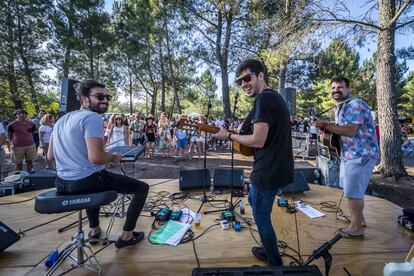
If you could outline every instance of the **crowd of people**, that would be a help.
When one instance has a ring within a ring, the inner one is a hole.
[[[206,148],[205,143],[205,133],[200,131],[195,127],[185,127],[185,129],[179,129],[177,125],[180,119],[185,119],[187,123],[195,125],[200,124],[220,127],[226,125],[231,129],[238,129],[243,120],[235,119],[237,120],[226,121],[221,118],[207,120],[204,116],[188,116],[184,114],[168,117],[167,113],[162,112],[158,119],[151,114],[145,117],[138,113],[128,116],[121,114],[112,114],[109,119],[104,118],[104,125],[105,131],[104,140],[108,149],[118,146],[124,146],[128,145],[135,146],[146,146],[146,157],[150,159],[154,158],[157,151],[164,158],[184,159],[187,152],[190,160],[196,155],[199,159]],[[214,138],[211,133],[207,133],[207,150],[218,150],[216,148],[225,146],[230,147],[230,143],[225,144],[221,141]]]
[[[201,158],[206,148],[205,141],[205,133],[200,131],[195,127],[182,130],[177,127],[178,121],[183,118],[190,124],[206,124],[219,127],[225,126],[231,129],[238,129],[243,124],[243,119],[225,120],[221,117],[207,119],[203,116],[172,115],[170,119],[166,113],[162,112],[158,118],[150,114],[145,117],[138,112],[132,115],[116,114],[102,115],[104,126],[104,143],[106,150],[119,146],[146,146],[146,158],[152,159],[156,156],[178,160],[188,159],[192,160],[193,156]],[[10,155],[9,162],[14,162],[16,170],[23,171],[23,162],[25,162],[27,172],[33,173],[33,162],[36,161],[40,147],[46,169],[55,169],[55,164],[46,158],[49,147],[49,143],[55,122],[55,116],[42,110],[36,115],[29,118],[27,112],[23,109],[18,109],[13,113],[14,121],[2,113],[0,117],[0,146],[6,146]],[[230,149],[230,141],[217,140],[211,133],[207,133],[207,151],[214,151],[221,149]],[[4,165],[6,158],[5,150],[0,148],[0,165]]]

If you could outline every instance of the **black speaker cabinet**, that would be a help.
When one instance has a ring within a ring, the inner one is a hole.
[[[231,169],[225,169],[219,168],[221,169],[215,169],[214,173],[214,177],[213,184],[215,188],[230,188],[231,178]],[[234,169],[233,172],[233,188],[243,188],[244,186],[244,174],[243,169]]]
[[[67,113],[76,110],[80,109],[80,103],[76,96],[76,91],[74,87],[74,84],[78,83],[80,81],[69,79],[63,79],[62,81],[61,90],[61,94],[59,112],[63,113]]]
[[[190,189],[203,188],[203,169],[198,169],[196,170],[184,170],[180,171],[179,186],[179,188],[181,191]],[[211,178],[210,171],[207,169],[205,173],[205,182],[206,188],[209,188],[211,184]]]
[[[31,174],[25,178],[25,182],[28,183],[29,189],[30,190],[39,190],[53,188],[55,187],[55,183],[56,175],[57,177],[56,171],[50,170],[41,170],[33,174]]]
[[[280,93],[284,99],[288,107],[289,112],[292,116],[292,114],[296,114],[296,90],[293,88],[283,88],[285,89],[281,89]]]
[[[294,172],[294,182],[289,184],[286,186],[282,188],[281,188],[279,193],[282,194],[296,193],[308,191],[310,190],[310,188],[303,173],[301,172]]]
[[[18,240],[20,239],[20,235],[19,235],[6,225],[0,221],[0,253],[4,251],[7,248]]]
[[[195,268],[192,272],[192,276],[210,276],[215,275],[238,276],[256,275],[291,276],[322,276],[322,275],[319,269],[316,265],[310,265],[308,266],[283,266],[273,267],[261,266],[253,267],[226,267],[221,268],[217,267],[205,268]]]

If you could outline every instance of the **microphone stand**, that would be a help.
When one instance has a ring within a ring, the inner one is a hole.
[[[202,202],[198,210],[197,211],[198,214],[206,202],[227,202],[227,200],[211,200],[207,199],[206,191],[206,187],[207,159],[207,150],[208,146],[207,141],[207,132],[205,132],[204,135],[204,151],[203,170],[203,196],[201,200]],[[209,98],[208,102],[206,118],[206,123],[208,123],[208,121],[210,110],[212,106],[210,99]],[[214,186],[213,189],[214,191]]]
[[[204,212],[204,214],[212,213],[217,212],[224,212],[222,213],[229,212],[229,216],[233,222],[235,219],[235,215],[236,215],[244,221],[246,222],[242,216],[236,212],[235,213],[235,208],[241,201],[241,199],[239,200],[234,204],[233,203],[233,190],[234,170],[234,142],[231,141],[231,146],[232,144],[231,151],[231,166],[230,187],[230,201],[228,207],[224,209],[209,211]],[[232,117],[234,122],[234,120],[237,107],[237,102],[239,95],[238,91],[237,93],[236,91],[235,98],[233,112]]]
[[[338,233],[330,240],[326,242],[316,250],[314,250],[312,254],[308,259],[303,265],[306,266],[310,264],[313,260],[318,259],[321,257],[325,258],[324,259],[325,267],[325,276],[329,276],[329,272],[331,267],[332,261],[332,255],[328,252],[331,248],[338,240],[342,238],[342,234]]]

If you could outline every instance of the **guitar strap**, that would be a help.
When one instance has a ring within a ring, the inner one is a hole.
[[[337,106],[335,119],[336,122],[334,123],[338,124],[339,122],[339,115],[341,111],[346,105],[346,103],[347,103],[354,99],[355,98],[352,94],[348,94],[346,99],[345,100],[341,102],[336,105]]]

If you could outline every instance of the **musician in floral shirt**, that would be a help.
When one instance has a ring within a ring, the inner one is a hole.
[[[350,222],[348,227],[338,229],[344,238],[364,238],[364,233],[363,228],[366,224],[363,214],[365,192],[374,167],[379,157],[379,150],[377,138],[375,131],[375,124],[369,106],[362,100],[354,97],[348,92],[349,80],[344,77],[334,77],[331,81],[331,94],[336,103],[335,124],[330,124],[319,119],[314,122],[316,126],[335,134],[340,135],[341,154],[340,177],[340,185],[343,187],[344,195],[348,200],[348,204],[351,216],[343,216],[339,219]]]

